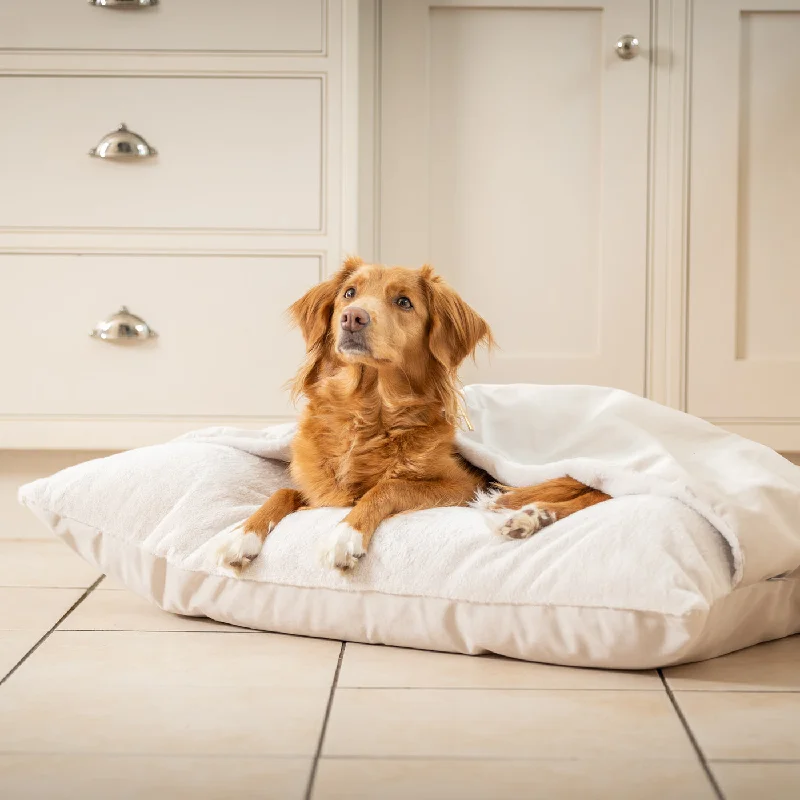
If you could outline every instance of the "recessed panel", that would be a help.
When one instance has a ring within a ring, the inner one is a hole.
[[[430,250],[432,262],[490,322],[505,356],[586,357],[599,351],[601,244],[601,212],[602,12],[598,10],[479,8],[437,8],[430,11]]]
[[[741,36],[739,98],[739,170],[737,355],[739,359],[766,360],[792,360],[800,358],[800,216],[798,202],[800,195],[800,13],[765,13],[741,14]]]
[[[35,0],[35,2],[4,2],[0,18],[0,49],[111,51],[198,51],[317,52],[324,51],[324,0],[162,0],[157,5],[126,8],[95,5],[84,0]]]
[[[293,377],[304,356],[304,346],[299,332],[291,329],[283,311],[319,280],[319,256],[241,257],[201,256],[59,255],[0,256],[0,362],[4,365],[0,415],[89,417],[286,416],[295,413],[283,384]],[[112,340],[89,336],[99,322],[114,323],[123,305],[145,322],[156,335],[121,341],[118,328],[111,328]]]
[[[272,231],[318,231],[321,225],[323,114],[323,78],[314,76],[250,78],[100,77],[12,77],[0,81],[0,113],[8,123],[0,125],[0,227],[246,229]],[[90,157],[89,151],[123,122],[158,151],[154,158],[113,160]]]

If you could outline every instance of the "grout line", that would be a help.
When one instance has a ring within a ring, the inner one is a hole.
[[[291,754],[266,753],[262,754],[242,754],[238,752],[208,753],[188,753],[180,754],[142,751],[130,752],[87,752],[83,750],[0,750],[0,757],[37,756],[78,757],[120,759],[194,760],[198,758],[222,761],[233,759],[258,762],[263,760],[307,762],[309,756],[301,753]],[[360,754],[339,754],[325,756],[327,761],[457,762],[479,763],[506,762],[531,764],[544,763],[561,763],[582,764],[595,762],[596,758],[580,756],[488,756],[452,755],[407,755],[385,754],[376,755]],[[711,764],[800,765],[800,759],[712,759]],[[629,758],[616,759],[620,765],[628,764]],[[665,760],[657,757],[649,760],[664,764]],[[615,758],[610,758],[607,763],[615,763]]]
[[[417,754],[409,755],[383,754],[376,755],[364,754],[339,754],[326,756],[326,761],[388,761],[411,762],[456,762],[479,763],[502,762],[529,763],[581,763],[592,762],[598,760],[590,757],[576,756],[525,756],[521,755],[509,756],[483,756],[442,754],[424,755]],[[623,759],[620,763],[628,763]],[[654,759],[662,763],[662,759]]]
[[[439,691],[446,692],[455,691],[468,692],[472,691],[489,692],[543,692],[606,693],[646,694],[660,693],[661,687],[650,689],[632,689],[621,687],[591,687],[549,686],[516,686],[512,687],[468,685],[462,686],[447,686],[425,685],[410,686],[388,685],[349,685],[337,687],[343,691]]]
[[[774,759],[754,758],[750,759],[746,758],[716,758],[709,760],[713,763],[732,764],[760,764],[764,765],[781,764],[800,764],[800,759]]]
[[[710,767],[707,759],[690,727],[688,722],[679,705],[676,698],[661,669],[658,672],[667,695],[685,731],[696,754],[702,768],[705,773],[718,800],[725,800],[725,796]]]
[[[56,622],[10,670],[0,681],[0,687],[4,684],[59,626],[98,586],[105,576],[101,576],[83,592],[83,593]]]
[[[338,683],[339,676],[346,647],[346,642],[342,641],[340,652],[334,675],[322,725],[319,739],[316,751],[314,757],[304,798],[304,800],[311,800],[314,788],[318,765],[322,751],[334,697]]]
[[[771,695],[800,694],[800,689],[769,689],[765,688],[753,689],[729,689],[676,689],[677,694],[689,695],[694,694],[717,695],[739,695],[754,694]]]

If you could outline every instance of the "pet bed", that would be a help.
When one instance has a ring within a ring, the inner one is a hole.
[[[277,632],[467,653],[491,652],[523,659],[577,666],[639,669],[704,659],[800,631],[800,469],[769,449],[687,415],[621,391],[595,386],[467,386],[464,402],[475,431],[458,433],[457,445],[462,455],[508,485],[528,485],[566,474],[608,493],[614,498],[555,523],[526,541],[506,540],[491,533],[481,512],[471,508],[434,509],[397,516],[380,525],[367,555],[350,574],[323,568],[315,558],[315,543],[345,516],[347,509],[326,508],[301,511],[283,520],[268,538],[261,555],[238,576],[216,565],[214,555],[221,538],[279,487],[291,485],[286,468],[294,427],[286,424],[259,431],[218,428],[195,432],[165,444],[142,448],[81,464],[22,487],[19,499],[81,556],[166,611]]]

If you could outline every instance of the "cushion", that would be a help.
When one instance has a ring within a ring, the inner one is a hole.
[[[21,488],[19,497],[60,539],[93,564],[166,611],[276,632],[475,654],[486,652],[563,665],[639,669],[703,659],[800,631],[800,470],[773,452],[687,416],[626,393],[594,387],[466,387],[466,408],[476,430],[458,435],[460,452],[505,482],[521,485],[565,473],[613,494],[614,499],[565,518],[527,540],[511,541],[492,534],[481,511],[470,508],[434,509],[397,516],[381,524],[366,556],[350,574],[332,571],[316,561],[316,542],[346,515],[347,508],[302,510],[284,519],[268,537],[261,555],[238,576],[217,565],[214,555],[226,533],[253,512],[277,488],[292,485],[286,468],[295,427],[286,424],[259,431],[218,428],[81,464]]]

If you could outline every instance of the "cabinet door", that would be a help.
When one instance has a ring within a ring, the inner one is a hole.
[[[386,0],[382,5],[380,260],[389,263],[432,263],[491,324],[501,350],[464,370],[464,380],[490,382],[591,383],[612,385],[640,393],[644,390],[648,115],[648,40],[650,9],[649,0],[611,0],[588,5],[581,0],[526,2]],[[614,47],[624,33],[638,36],[642,52],[626,61]]]
[[[690,261],[687,399],[689,412],[732,424],[800,422],[800,210],[800,0],[751,0],[747,3],[695,0],[691,138]]]

